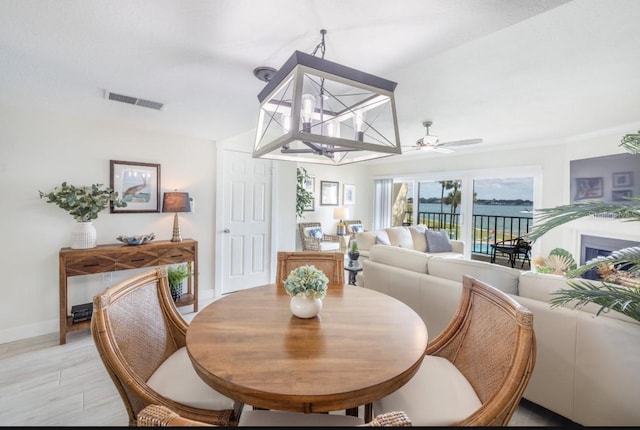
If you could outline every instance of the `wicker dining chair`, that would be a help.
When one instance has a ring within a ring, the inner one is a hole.
[[[367,423],[356,417],[333,414],[321,414],[317,413],[309,414],[259,410],[257,411],[244,411],[239,426],[269,426],[288,427],[311,426],[329,427],[334,426],[359,426],[366,427],[411,426],[411,422],[408,416],[402,411],[395,411],[377,416]],[[207,426],[211,424],[185,418],[165,406],[159,405],[149,405],[139,413],[137,426],[141,427],[188,426]]]
[[[91,332],[100,357],[119,393],[129,416],[129,424],[135,427],[140,411],[145,407],[152,404],[164,405],[184,417],[217,425],[236,425],[245,404],[228,398],[207,385],[196,373],[186,351],[186,333],[188,325],[179,312],[171,296],[166,266],[135,275],[112,286],[94,297]]]
[[[464,274],[462,297],[456,313],[445,330],[428,344],[426,354],[419,370],[409,382],[393,393],[373,403],[373,411],[377,414],[400,409],[410,415],[414,426],[507,426],[521,399],[534,367],[536,354],[536,346],[532,313],[503,292]]]
[[[344,286],[344,261],[345,255],[341,252],[329,252],[315,251],[290,252],[278,251],[277,256],[276,285],[281,288],[292,269],[305,265],[312,265],[323,272],[329,279],[329,286],[334,285]]]

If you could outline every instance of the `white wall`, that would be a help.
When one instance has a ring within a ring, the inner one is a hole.
[[[39,197],[38,190],[46,192],[65,181],[75,185],[109,184],[110,159],[161,164],[161,191],[188,191],[195,201],[195,212],[180,215],[183,237],[199,240],[200,297],[213,297],[213,233],[215,206],[215,149],[213,142],[140,130],[114,123],[61,116],[37,111],[25,111],[0,107],[0,206],[2,217],[0,232],[4,244],[0,266],[3,277],[0,305],[0,343],[51,332],[57,332],[59,319],[58,254],[60,248],[69,246],[70,231],[75,221],[67,212]],[[169,240],[172,234],[173,214],[160,213],[140,214],[110,214],[107,209],[94,221],[99,243],[117,243],[116,235],[155,232],[157,240]],[[104,288],[102,274],[69,278],[69,298],[71,304],[89,302],[93,296]],[[131,275],[136,271],[112,272],[112,283]]]

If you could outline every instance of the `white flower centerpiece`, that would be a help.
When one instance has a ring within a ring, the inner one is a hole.
[[[286,291],[291,297],[290,308],[293,314],[300,318],[311,318],[317,316],[322,308],[322,299],[325,297],[329,280],[323,272],[312,265],[305,265],[292,270],[284,282],[284,287]]]

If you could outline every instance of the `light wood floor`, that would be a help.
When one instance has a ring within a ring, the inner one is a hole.
[[[89,329],[68,334],[66,345],[59,345],[57,333],[32,338],[0,345],[0,426],[128,426],[127,414],[119,395],[102,364],[94,345]],[[510,426],[571,426],[576,424],[527,401],[523,401],[512,418]],[[195,314],[190,312],[184,317],[190,321]]]

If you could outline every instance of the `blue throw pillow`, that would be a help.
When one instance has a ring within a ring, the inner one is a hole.
[[[310,236],[314,238],[322,240],[323,236],[323,234],[321,228],[318,227],[310,230]]]
[[[376,244],[386,245],[390,245],[390,242],[384,238],[380,236],[376,236],[375,243]]]
[[[351,225],[350,229],[352,233],[362,232],[364,230],[362,225],[360,224],[355,224]]]
[[[433,253],[442,252],[451,252],[452,248],[450,240],[448,234],[446,230],[440,230],[436,231],[427,229],[425,232],[425,236],[427,244],[427,252]]]

